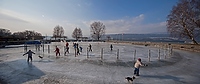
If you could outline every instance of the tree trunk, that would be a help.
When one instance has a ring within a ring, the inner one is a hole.
[[[198,45],[198,42],[193,38],[191,38],[192,42],[197,45]]]

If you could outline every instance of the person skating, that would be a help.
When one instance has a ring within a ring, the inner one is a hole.
[[[68,41],[67,43],[66,41],[66,47],[70,46],[69,45]]]
[[[80,55],[79,46],[78,42],[77,44],[76,42],[76,54],[79,55]]]
[[[66,51],[69,55],[69,44],[70,43],[66,42],[65,53],[66,56]]]
[[[66,57],[66,53],[70,54],[69,53],[69,47],[67,46],[66,45],[64,54]]]
[[[60,57],[60,52],[58,47],[56,45],[55,53],[56,51],[56,56],[59,55]]]
[[[89,47],[89,53],[91,51],[92,53],[92,47],[90,43],[88,47]]]
[[[139,70],[140,66],[148,66],[142,63],[140,58],[138,58],[138,59],[135,63],[134,68],[135,66],[134,75],[139,76]]]
[[[23,55],[23,56],[27,54],[28,54],[28,57],[27,62],[29,62],[29,58],[30,59],[32,63],[32,54],[36,54],[30,50],[24,54]]]
[[[110,48],[112,52],[113,49],[113,45],[111,43]]]

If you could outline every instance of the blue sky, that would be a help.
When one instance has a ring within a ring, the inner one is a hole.
[[[166,22],[167,16],[170,12],[172,8],[179,0],[0,0],[0,28],[8,29],[12,32],[22,31],[27,30],[33,30],[40,33],[44,35],[53,35],[53,29],[56,25],[60,25],[64,28],[66,36],[71,37],[73,30],[77,27],[82,29],[84,36],[90,36],[90,24],[95,21],[100,21],[105,24],[106,28],[106,34],[130,33],[136,34],[155,33],[163,33],[167,32],[166,29]]]

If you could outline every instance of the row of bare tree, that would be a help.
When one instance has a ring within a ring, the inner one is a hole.
[[[91,31],[90,29],[91,33],[91,37],[94,39],[99,40],[105,33],[105,28],[106,28],[104,24],[101,22],[95,22],[91,24],[90,27]],[[66,36],[64,36],[64,30],[62,26],[57,25],[54,29],[53,33],[53,37],[56,39],[57,38],[61,38],[65,37],[66,39]],[[72,37],[76,39],[77,40],[83,37],[82,30],[79,28],[75,28],[72,34]]]
[[[26,30],[21,32],[14,32],[13,34],[9,31],[11,30],[5,29],[0,28],[0,37],[2,41],[6,39],[11,39],[26,40],[30,40],[43,39],[43,38],[42,34],[37,32],[33,31]],[[105,34],[105,25],[103,23],[99,22],[95,22],[91,24],[91,36],[95,39],[100,40],[98,39],[102,37],[101,36]],[[64,30],[62,26],[57,25],[54,29],[53,34],[53,38],[67,38],[67,36],[64,36]],[[82,30],[79,28],[75,28],[72,34],[72,37],[76,39],[77,41],[80,38],[82,38]]]

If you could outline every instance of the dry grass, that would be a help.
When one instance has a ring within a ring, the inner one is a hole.
[[[165,48],[172,47],[173,49],[186,50],[187,51],[200,52],[200,45],[189,44],[179,43],[172,43],[158,42],[141,42],[127,41],[121,41],[118,43],[129,43],[135,45],[140,45],[149,46],[158,47]],[[114,42],[117,43],[115,41],[111,41],[109,42]]]

